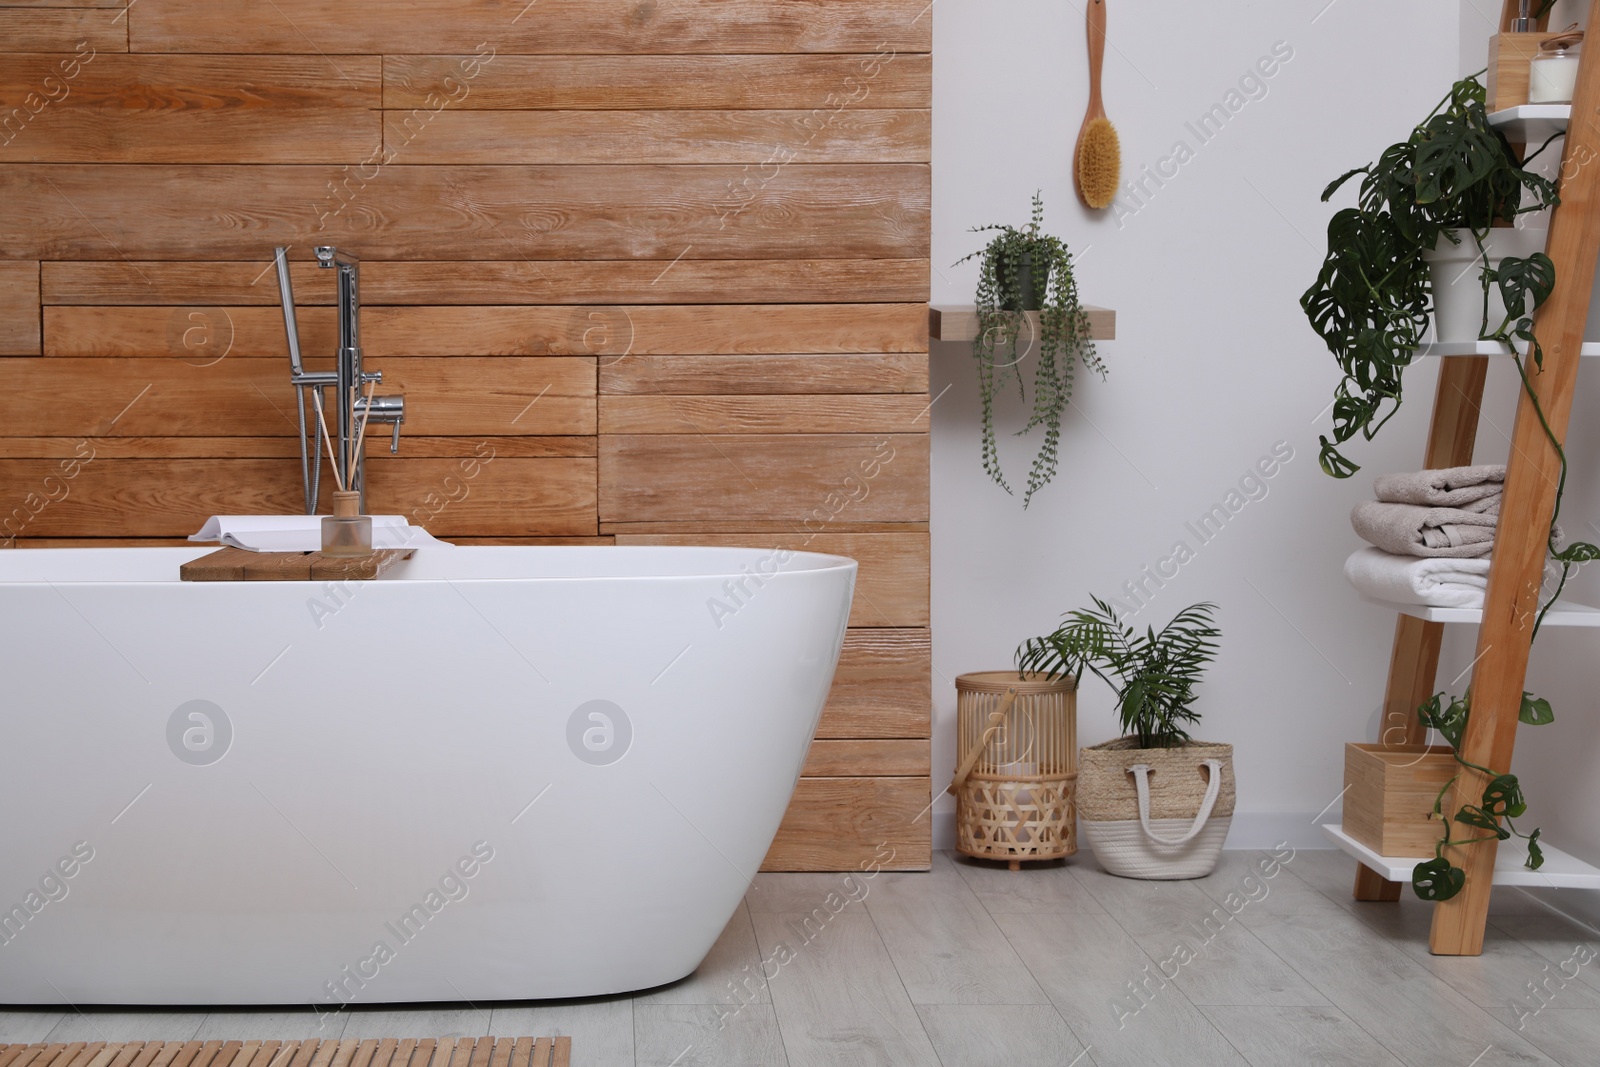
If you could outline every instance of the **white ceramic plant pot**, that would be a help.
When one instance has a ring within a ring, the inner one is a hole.
[[[1435,340],[1443,343],[1477,340],[1485,320],[1492,331],[1504,318],[1505,308],[1497,286],[1490,286],[1486,318],[1481,276],[1484,259],[1468,232],[1452,231],[1462,238],[1458,246],[1442,235],[1435,249],[1425,255],[1431,269],[1435,317]],[[1484,248],[1490,267],[1496,267],[1505,256],[1523,258],[1544,250],[1548,231],[1543,228],[1493,228],[1484,239]],[[1584,341],[1600,341],[1600,272],[1597,272],[1584,333]]]

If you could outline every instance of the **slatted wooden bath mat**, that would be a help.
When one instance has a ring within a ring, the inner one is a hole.
[[[0,1045],[0,1067],[570,1067],[571,1038],[482,1038],[269,1041],[35,1043]]]

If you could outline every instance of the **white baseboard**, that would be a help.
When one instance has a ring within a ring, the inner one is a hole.
[[[1309,812],[1236,812],[1225,845],[1225,849],[1253,851],[1270,849],[1285,843],[1293,848],[1303,850],[1320,850],[1333,848],[1333,844],[1319,828],[1321,822],[1337,822],[1341,815],[1337,809],[1319,814]],[[933,847],[938,850],[953,850],[956,842],[956,818],[954,810],[933,812]]]

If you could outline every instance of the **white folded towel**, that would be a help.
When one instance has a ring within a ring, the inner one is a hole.
[[[199,531],[189,537],[189,541],[221,543],[225,546],[260,552],[309,552],[321,549],[321,516],[292,515],[211,516]],[[398,549],[441,546],[450,547],[446,542],[439,541],[420,527],[409,525],[402,515],[373,515],[373,549]]]
[[[1347,559],[1344,570],[1347,580],[1362,594],[1383,601],[1444,607],[1483,608],[1490,563],[1489,559],[1401,556],[1373,547],[1365,547],[1355,552]]]

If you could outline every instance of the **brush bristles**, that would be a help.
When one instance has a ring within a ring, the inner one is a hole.
[[[1086,205],[1095,209],[1102,209],[1110,205],[1117,192],[1120,175],[1120,148],[1118,136],[1114,126],[1108,119],[1098,118],[1089,123],[1083,132],[1075,167],[1079,193]]]

